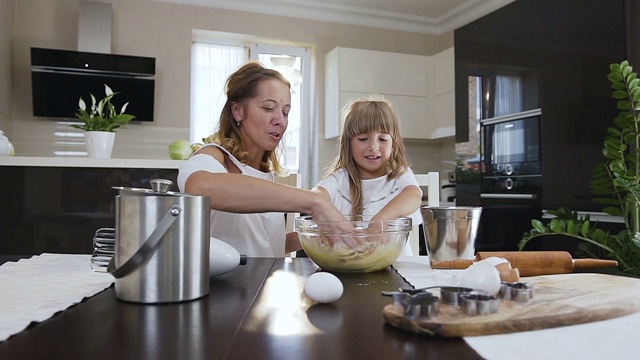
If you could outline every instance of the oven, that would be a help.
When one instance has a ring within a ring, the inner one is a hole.
[[[479,239],[477,246],[478,251],[516,250],[523,233],[531,229],[531,219],[541,219],[542,211],[542,175],[540,129],[542,110],[536,109],[512,114],[480,120],[481,144],[481,186],[480,203],[483,208]]]

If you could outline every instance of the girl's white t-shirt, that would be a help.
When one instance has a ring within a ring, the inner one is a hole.
[[[376,214],[403,190],[405,187],[413,185],[419,187],[419,185],[412,170],[409,167],[406,172],[398,178],[389,180],[386,175],[378,178],[362,180],[363,192],[363,214],[372,216]],[[324,188],[330,195],[332,203],[345,215],[351,214],[352,207],[348,172],[343,168],[337,170],[319,182],[317,186]],[[423,220],[419,208],[409,216],[414,226],[421,224]],[[411,251],[409,246],[405,246],[403,254],[410,254]]]
[[[285,257],[285,217],[284,213],[277,212],[242,214],[220,211],[211,209],[210,214],[210,235],[227,243],[232,246],[240,253],[252,257]],[[227,173],[226,169],[221,163],[211,156],[206,154],[196,154],[180,166],[177,180],[180,191],[184,192],[187,179],[192,174],[199,171],[204,171],[212,173]],[[204,146],[215,146],[227,154],[232,161],[245,175],[273,182],[275,178],[274,172],[262,172],[240,162],[224,148],[217,144],[208,144]]]

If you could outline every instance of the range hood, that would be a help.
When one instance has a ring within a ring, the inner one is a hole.
[[[77,50],[85,52],[105,53],[107,54],[111,53],[112,21],[113,12],[111,3],[107,3],[87,1],[79,1],[78,28],[78,41]]]
[[[128,101],[127,113],[135,116],[134,121],[154,121],[155,93],[155,58],[115,54],[111,54],[112,10],[111,4],[98,2],[80,1],[79,6],[78,37],[78,50],[69,50],[38,48],[31,48],[33,116],[55,119],[74,119],[80,96],[88,102],[90,93],[100,99],[105,96],[105,84],[119,94],[111,100],[118,110]]]

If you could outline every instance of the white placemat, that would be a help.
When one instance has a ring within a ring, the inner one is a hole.
[[[16,262],[7,262],[0,266],[0,341],[4,341],[11,336],[23,330],[32,322],[41,322],[53,316],[56,312],[64,310],[88,297],[92,296],[110,286],[113,282],[113,276],[107,273],[93,272],[90,265],[91,255],[51,254],[44,254],[26,259],[22,259]]]
[[[484,358],[491,360],[537,360],[541,359],[550,360],[621,359],[636,359],[640,357],[640,343],[637,339],[636,333],[640,327],[640,312],[622,317],[596,322],[542,330],[485,336],[464,337],[465,342]],[[456,285],[460,274],[462,270],[431,270],[427,256],[401,256],[393,265],[400,275],[416,288],[434,285]]]

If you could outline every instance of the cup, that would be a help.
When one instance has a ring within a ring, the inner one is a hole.
[[[423,228],[427,251],[430,261],[445,261],[461,259],[475,259],[475,243],[482,207],[434,207],[424,206],[420,209],[423,220]]]

